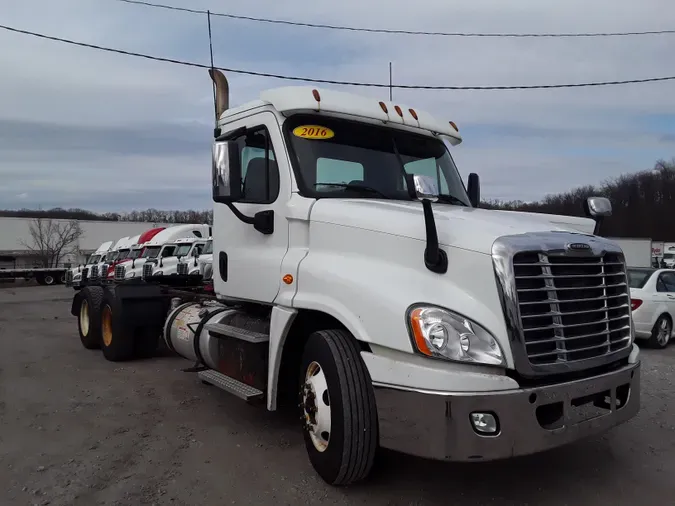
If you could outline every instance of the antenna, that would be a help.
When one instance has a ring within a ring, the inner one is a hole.
[[[393,96],[393,90],[392,71],[392,62],[389,62],[389,100],[393,102],[392,94]]]

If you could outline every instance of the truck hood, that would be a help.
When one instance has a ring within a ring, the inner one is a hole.
[[[589,235],[593,233],[594,223],[592,219],[548,214],[488,210],[436,203],[433,207],[439,241],[442,245],[490,254],[493,242],[500,236],[532,232],[555,231],[566,231]],[[358,228],[426,241],[423,211],[421,203],[370,199],[331,199],[327,198],[316,201],[311,210],[311,221]]]

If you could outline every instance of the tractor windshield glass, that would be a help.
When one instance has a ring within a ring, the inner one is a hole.
[[[213,252],[213,241],[211,240],[206,243],[206,244],[203,251],[202,250],[202,254],[212,254]]]
[[[437,182],[441,203],[470,206],[466,190],[451,156],[444,142],[440,138],[365,123],[314,115],[297,115],[288,119],[284,125],[286,139],[291,148],[291,158],[301,194],[317,198],[369,198],[410,200],[405,180],[405,174],[415,174],[429,176]]]
[[[141,258],[156,258],[161,250],[161,246],[148,246],[150,247],[146,247],[142,255],[141,254]]]
[[[178,245],[174,254],[174,256],[178,256],[180,257],[185,256],[189,253],[191,248],[192,248],[192,244],[188,243],[189,244],[182,244]]]

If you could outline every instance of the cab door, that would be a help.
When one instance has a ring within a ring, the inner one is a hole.
[[[224,133],[227,140],[237,142],[242,171],[242,198],[231,206],[249,218],[261,211],[273,211],[273,233],[266,234],[259,231],[252,225],[242,222],[226,204],[214,203],[213,234],[213,269],[214,289],[218,295],[264,303],[272,303],[278,294],[281,280],[281,265],[288,248],[289,239],[286,206],[291,194],[291,171],[277,120],[273,113],[266,111],[228,124],[227,129]],[[228,138],[227,131],[234,132]]]

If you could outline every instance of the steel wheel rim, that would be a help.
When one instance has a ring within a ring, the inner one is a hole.
[[[667,344],[670,338],[670,327],[668,321],[664,317],[661,321],[659,327],[659,331],[657,335],[657,340],[659,344],[663,345]]]
[[[317,362],[313,361],[308,365],[302,391],[302,404],[305,427],[316,450],[323,453],[328,447],[330,439],[331,427],[331,417],[330,398],[326,378],[322,368]]]
[[[102,318],[101,322],[102,328],[102,339],[105,346],[109,346],[112,342],[112,312],[110,307],[106,305],[103,309],[102,314]]]
[[[90,321],[89,314],[89,310],[88,303],[85,298],[82,302],[80,309],[80,316],[79,314],[80,321],[80,325],[81,331],[83,336],[87,336],[89,332]]]
[[[46,275],[44,279],[45,283],[48,285],[49,285],[53,284],[54,280],[54,278],[50,275]]]

